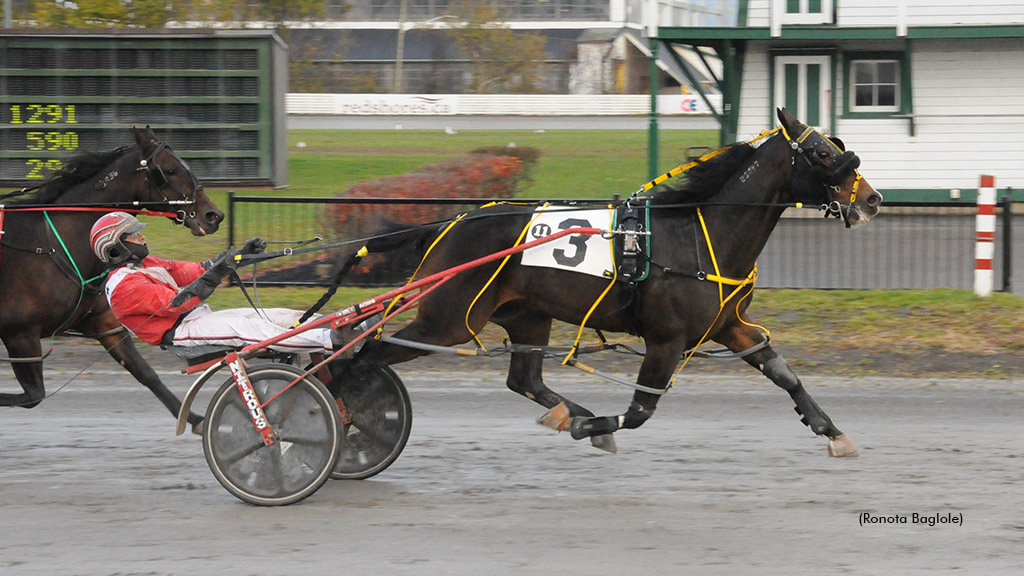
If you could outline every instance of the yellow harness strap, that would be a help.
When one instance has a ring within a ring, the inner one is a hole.
[[[581,323],[577,334],[571,349],[561,363],[563,365],[567,365],[576,354],[587,322],[590,317],[610,290],[617,280],[617,264],[615,263],[614,242],[610,241],[608,243],[611,254],[612,268],[612,276],[610,281],[606,287],[585,315]],[[613,221],[615,208],[613,205],[609,205],[610,221]]]
[[[722,276],[717,261],[706,223],[701,210],[698,206],[697,213],[711,258],[715,273],[707,275],[705,279],[718,284],[720,304],[719,309],[714,319],[696,345],[692,347],[669,384],[668,389],[673,387],[678,376],[693,356],[699,346],[705,342],[724,310],[727,303],[748,286],[753,286],[757,278],[757,267],[756,262],[750,273],[743,279],[730,278]],[[739,308],[742,302],[753,293],[752,287],[746,294],[736,301],[736,316],[743,324],[757,328],[765,332],[766,336],[770,341],[770,332],[762,326],[745,322],[740,316]],[[736,286],[726,297],[725,293],[725,285]]]
[[[468,308],[465,317],[465,325],[467,329],[480,349],[486,351],[486,348],[477,336],[476,332],[470,327],[469,319],[472,309],[483,294],[493,282],[512,256],[511,254],[504,258],[496,270],[474,298]],[[520,245],[534,221],[538,218],[549,205],[546,201],[535,213],[533,217],[528,221],[513,246]]]
[[[725,152],[734,146],[731,145],[708,153],[696,160],[679,166],[660,176],[646,183],[641,187],[641,191],[645,192],[649,191],[667,180],[691,169],[699,164]],[[764,130],[755,138],[744,143],[748,145],[755,143],[782,130],[780,127],[772,130]]]
[[[448,232],[462,219],[467,216],[467,213],[462,213],[446,226],[445,228],[431,244],[426,251],[416,269],[406,282],[406,284],[412,283],[418,274],[422,266],[433,249]],[[393,298],[384,311],[384,316],[387,317],[397,304],[400,298]],[[379,339],[383,332],[383,326],[376,331],[375,338]],[[365,256],[366,247],[363,247],[360,252]]]

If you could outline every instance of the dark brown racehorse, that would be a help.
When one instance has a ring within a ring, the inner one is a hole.
[[[569,429],[575,439],[590,437],[594,445],[614,452],[611,434],[621,428],[637,428],[650,418],[687,351],[709,340],[720,342],[789,393],[805,423],[816,434],[829,437],[829,452],[836,457],[856,455],[856,448],[809,395],[798,378],[747,315],[756,260],[786,207],[798,203],[824,207],[854,226],[877,214],[882,198],[858,173],[859,158],[801,123],[785,110],[777,111],[782,129],[755,147],[749,144],[735,145],[686,172],[686,184],[678,189],[656,192],[650,199],[650,274],[642,283],[621,282],[557,269],[521,265],[521,255],[514,256],[497,274],[497,264],[482,266],[456,276],[421,300],[416,318],[393,337],[419,343],[447,346],[468,342],[489,320],[505,328],[513,344],[547,346],[553,318],[605,331],[635,333],[643,338],[646,349],[631,404],[622,415],[601,417],[551,391],[542,380],[542,352],[521,348],[513,351],[507,387],[552,410],[540,420],[558,429]],[[469,213],[433,245],[418,274],[422,277],[518,244],[536,206],[497,205]],[[421,350],[372,339],[357,354],[348,372],[340,372],[333,384],[336,390],[345,385],[347,374],[356,375],[372,367],[406,361],[425,353]],[[570,250],[583,250],[596,238],[579,236]],[[408,234],[426,248],[433,239]]]
[[[32,408],[45,399],[41,340],[70,331],[96,338],[138,381],[148,387],[175,416],[181,402],[164,386],[153,369],[140,356],[126,330],[112,314],[102,290],[105,266],[93,253],[88,240],[91,227],[106,211],[142,209],[164,214],[190,229],[197,237],[215,232],[225,216],[210,200],[188,166],[148,128],[134,131],[135,144],[104,153],[86,154],[71,158],[31,196],[6,203],[2,219],[3,238],[0,242],[0,335],[23,393],[0,393],[0,405]],[[195,427],[202,419],[193,413],[189,420]]]

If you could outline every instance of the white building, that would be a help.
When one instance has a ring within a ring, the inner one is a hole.
[[[941,200],[959,197],[973,200],[981,174],[995,175],[997,188],[1024,189],[1024,3],[1005,0],[983,0],[969,5],[957,0],[741,0],[736,27],[660,27],[657,36],[664,45],[700,47],[715,54],[723,72],[717,79],[724,103],[717,110],[723,143],[747,139],[776,124],[774,108],[786,106],[804,120],[841,139],[862,158],[862,173],[890,199]]]
[[[468,86],[469,61],[443,32],[458,21],[453,15],[458,0],[348,0],[349,10],[340,10],[341,0],[327,0],[324,22],[289,23],[289,45],[294,53],[313,61],[308,73],[324,92],[460,93]],[[514,31],[536,33],[546,38],[546,58],[540,91],[552,94],[633,94],[649,92],[649,42],[644,24],[655,10],[662,25],[685,26],[726,26],[735,24],[737,0],[677,0],[654,2],[643,0],[495,0],[504,24]],[[679,61],[664,56],[658,61],[661,74],[658,85],[677,94],[688,83],[687,72],[702,82],[706,80],[685,56]],[[298,91],[313,91],[303,85]]]

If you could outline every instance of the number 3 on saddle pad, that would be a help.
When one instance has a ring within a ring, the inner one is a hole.
[[[522,255],[522,266],[529,266],[553,268],[578,272],[597,277],[610,278],[613,274],[614,266],[611,240],[598,235],[580,235],[572,234],[524,251]],[[608,208],[585,210],[556,206],[539,206],[522,241],[525,243],[539,239],[559,231],[575,227],[593,227],[607,230],[611,229],[614,209]]]

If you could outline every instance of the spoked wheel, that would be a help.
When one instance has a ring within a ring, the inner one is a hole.
[[[207,428],[203,438],[204,453],[214,476],[228,491],[240,499],[254,505],[275,506],[295,503],[314,493],[330,476],[336,462],[340,445],[340,418],[334,398],[316,378],[306,376],[289,387],[290,383],[303,374],[297,367],[273,362],[248,368],[248,375],[253,389],[262,403],[273,398],[264,408],[265,417],[276,436],[276,442],[266,446],[250,416],[250,412],[234,380],[230,379],[214,394],[206,413]]]
[[[384,367],[360,376],[357,380],[341,382],[339,404],[342,422],[342,442],[340,454],[331,476],[335,479],[364,479],[375,475],[387,468],[399,457],[409,438],[412,425],[412,406],[407,390],[398,376],[389,367]]]

